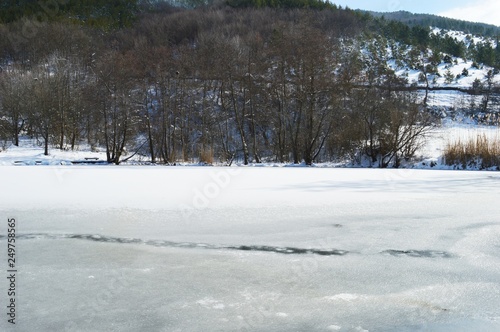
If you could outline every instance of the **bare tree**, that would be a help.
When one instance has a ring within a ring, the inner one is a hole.
[[[127,69],[134,65],[134,58],[129,54],[122,54],[112,51],[103,57],[97,65],[95,70],[97,78],[97,85],[99,89],[99,96],[98,94],[104,140],[106,148],[107,161],[111,163],[120,164],[122,155],[126,152],[127,145],[133,138],[133,133],[138,119],[136,109],[132,102],[131,97],[133,90],[132,80]]]
[[[1,117],[4,123],[3,128],[5,132],[4,134],[10,138],[15,146],[19,146],[19,137],[24,127],[27,117],[26,102],[26,98],[25,98],[28,86],[26,84],[27,77],[22,72],[15,70],[6,71],[0,75],[0,96],[1,94],[0,105]]]

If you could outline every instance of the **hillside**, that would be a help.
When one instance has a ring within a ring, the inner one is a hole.
[[[69,0],[47,1],[19,0],[2,0],[0,7],[0,23],[10,23],[18,21],[22,19],[32,18],[38,21],[54,21],[67,20],[93,26],[108,28],[117,27],[121,28],[131,25],[139,12],[140,6],[148,2],[141,0],[116,0],[112,1],[102,0]]]
[[[91,7],[79,7],[72,1],[50,20],[40,22],[29,18],[34,13],[27,11],[25,19],[0,25],[0,33],[8,38],[0,39],[0,136],[6,148],[11,143],[18,147],[22,139],[34,140],[44,155],[49,156],[52,150],[77,150],[82,147],[104,153],[106,162],[119,164],[135,157],[155,163],[175,164],[192,161],[212,164],[291,163],[298,164],[329,163],[375,167],[399,167],[417,162],[421,145],[435,128],[448,120],[493,125],[498,123],[500,50],[495,40],[485,36],[474,36],[459,31],[407,25],[312,0],[275,2],[235,1],[190,9],[129,1],[137,11],[128,23],[99,24],[84,17],[98,18],[95,8],[82,16],[72,14]],[[488,163],[478,167],[489,168]]]
[[[405,11],[389,12],[379,12],[367,11],[370,15],[388,20],[393,20],[401,22],[411,27],[418,26],[423,27],[427,27],[431,26],[449,30],[461,31],[469,34],[478,35],[495,38],[500,34],[500,27],[489,24],[459,20],[428,14],[418,14]]]

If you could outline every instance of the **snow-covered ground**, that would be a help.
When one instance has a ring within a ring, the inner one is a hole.
[[[458,166],[445,165],[442,157],[445,151],[447,144],[452,144],[458,142],[466,143],[471,140],[475,141],[479,137],[483,137],[492,142],[500,142],[500,128],[493,126],[484,126],[471,124],[470,119],[462,118],[460,123],[448,120],[443,120],[443,125],[433,130],[427,138],[424,146],[417,153],[422,160],[408,167],[424,169],[439,169],[443,170],[450,169],[454,169]]]
[[[443,165],[442,155],[447,144],[459,141],[465,142],[471,139],[475,140],[479,136],[483,136],[494,142],[500,142],[500,127],[475,124],[472,119],[462,116],[457,116],[456,120],[444,119],[442,125],[433,130],[425,140],[425,144],[417,153],[417,160],[403,166],[408,168],[433,169],[453,169],[453,166]],[[51,148],[47,157],[43,153],[43,147],[37,144],[36,140],[22,139],[19,147],[7,143],[5,151],[0,150],[0,171],[2,166],[60,166],[57,173],[65,173],[75,165],[71,162],[106,162],[106,157],[105,151],[91,151],[89,146],[82,145],[73,151],[69,150],[63,151],[56,148]],[[135,155],[126,164],[141,165],[148,164],[149,160],[147,156]],[[439,94],[438,102],[441,106],[447,100],[452,103],[454,91],[449,94]],[[303,165],[286,165],[277,163],[251,164],[255,167],[268,166],[280,167],[287,166],[305,166]],[[320,163],[313,166],[318,167],[344,167],[349,165],[338,163]],[[196,159],[189,162],[177,163],[178,165],[189,166],[199,165]],[[435,93],[431,93],[429,101],[433,102]],[[236,165],[243,166],[238,161]]]
[[[11,165],[23,166],[44,165],[72,165],[72,161],[83,161],[91,159],[91,160],[106,161],[106,155],[105,150],[100,152],[92,152],[89,146],[83,145],[78,147],[74,150],[60,150],[51,146],[49,151],[49,155],[45,157],[43,145],[35,139],[30,139],[23,136],[18,147],[9,142],[5,142],[3,147],[0,148],[0,166]]]
[[[0,264],[6,268],[6,219],[17,218],[17,330],[7,324],[5,316],[0,321],[0,330],[37,331],[500,331],[500,174],[493,172],[309,168],[167,167],[38,166],[34,167],[0,166],[2,226],[0,230]],[[8,286],[4,269],[0,291],[5,292]]]

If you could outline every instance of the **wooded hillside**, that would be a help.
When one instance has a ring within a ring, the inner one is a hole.
[[[377,167],[399,166],[401,162],[412,157],[435,120],[405,79],[397,76],[388,65],[387,47],[391,44],[401,61],[421,72],[423,82],[428,81],[433,67],[446,55],[477,56],[477,49],[468,48],[456,41],[430,37],[428,29],[374,18],[368,15],[330,5],[315,7],[316,1],[239,3],[222,4],[186,9],[160,4],[121,1],[105,6],[95,2],[67,1],[52,12],[25,0],[19,8],[27,8],[19,21],[15,10],[8,6],[1,7],[5,24],[0,26],[0,136],[18,145],[21,134],[37,138],[47,155],[51,148],[76,149],[81,144],[106,151],[108,162],[119,163],[134,153],[141,153],[152,162],[174,163],[185,160],[230,163],[237,159],[244,163],[268,161],[313,163],[319,161],[348,160],[356,164],[366,160]],[[43,15],[48,19],[36,20]]]

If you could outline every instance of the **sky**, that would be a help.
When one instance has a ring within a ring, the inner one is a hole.
[[[422,13],[433,14],[453,18],[469,21],[486,23],[500,26],[500,1],[496,0],[399,0],[329,0],[331,2],[344,7],[347,6],[352,9],[361,9],[382,12],[390,12],[402,10],[408,11],[414,13]]]

